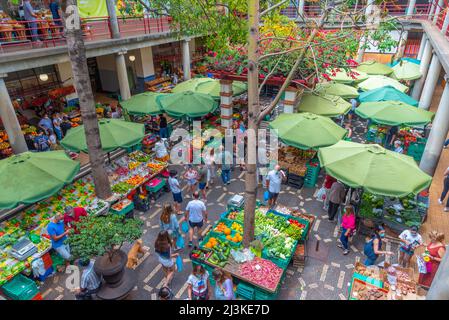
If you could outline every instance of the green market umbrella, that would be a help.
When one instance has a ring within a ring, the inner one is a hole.
[[[341,83],[347,84],[351,84],[355,82],[358,82],[366,80],[368,78],[368,74],[365,74],[367,73],[355,70],[352,70],[358,74],[353,76],[355,77],[354,78],[347,74],[346,70],[344,70],[336,72],[335,76],[333,76],[331,71],[326,72],[329,74],[330,79],[336,82]]]
[[[120,148],[128,148],[137,144],[142,140],[145,134],[144,124],[140,124],[116,119],[101,119],[99,122],[99,128],[102,147],[105,152],[110,152]],[[82,151],[87,152],[86,135],[85,137],[84,125],[79,126],[69,130],[66,135],[61,141],[61,145],[66,149],[77,152]]]
[[[430,186],[432,177],[420,170],[413,158],[402,154],[387,150],[376,144],[361,144],[342,140],[333,146],[322,148],[318,151],[318,156],[322,167],[324,167],[327,173],[351,187],[356,188],[362,187],[366,191],[378,195],[396,197],[403,197],[412,193],[416,194]]]
[[[164,95],[164,93],[146,92],[132,96],[130,99],[120,102],[121,106],[131,114],[142,115],[155,115],[159,114],[163,112],[159,105],[158,105],[155,98],[161,95]]]
[[[358,71],[364,72],[370,75],[388,75],[392,73],[393,71],[394,70],[390,67],[384,64],[374,61],[367,61],[362,63],[355,69]]]
[[[418,106],[418,102],[408,95],[398,90],[391,86],[386,86],[378,88],[360,93],[358,100],[361,102],[390,101],[389,100],[401,101],[405,103],[416,107]]]
[[[329,118],[310,113],[299,113],[295,114],[281,114],[273,121],[269,124],[271,129],[277,130],[278,138],[284,143],[290,146],[306,150],[311,149],[316,149],[320,147],[329,146],[335,144],[345,136],[347,131],[336,124]]]
[[[221,86],[219,80],[214,79],[210,79],[213,81],[207,81],[199,83],[195,90],[192,91],[205,94],[208,94],[215,98],[220,98]],[[247,91],[247,87],[246,83],[238,81],[233,81],[232,86],[233,95],[236,96],[241,94]]]
[[[391,65],[391,63],[387,64],[388,66],[393,67],[399,63],[401,61],[408,61],[419,65],[421,62],[421,60],[414,59],[409,57],[405,57],[399,60],[394,61]]]
[[[195,91],[199,84],[215,81],[213,80],[215,79],[204,77],[200,78],[193,78],[186,81],[184,81],[176,85],[171,91],[173,93],[179,93],[187,91]]]
[[[425,125],[433,120],[434,113],[426,110],[417,108],[399,101],[382,101],[380,102],[369,102],[361,103],[356,109],[355,113],[365,119],[369,118],[377,123],[392,126],[406,125],[413,126]]]
[[[359,94],[357,90],[357,89],[351,86],[340,83],[332,82],[329,82],[325,83],[321,83],[317,84],[316,89],[319,93],[319,94],[323,94],[339,96],[344,99],[358,98]]]
[[[351,109],[351,104],[344,100],[340,97],[331,95],[315,95],[311,93],[305,93],[301,98],[301,100],[298,106],[298,112],[307,112],[323,116],[331,117],[335,117],[340,115],[345,114]]]
[[[419,79],[422,75],[420,71],[420,67],[419,65],[412,62],[406,61],[402,61],[396,65],[392,68],[393,72],[392,77],[399,80],[414,80]]]
[[[47,152],[25,152],[0,161],[0,183],[1,187],[0,198],[0,208],[5,209],[13,208],[21,204],[31,204],[49,197],[53,195],[66,184],[71,182],[79,171],[80,163],[69,158],[64,151],[49,151]]]
[[[408,87],[402,84],[398,81],[394,79],[384,76],[376,75],[372,75],[374,76],[371,76],[366,80],[358,84],[358,88],[363,89],[361,90],[366,91],[371,90],[386,86],[392,86],[396,89],[402,92],[406,92],[408,91]]]
[[[195,118],[204,116],[215,111],[218,106],[218,102],[209,95],[200,93],[196,93],[189,91],[184,92],[175,93],[158,97],[157,101],[161,106],[166,113],[172,117],[177,118],[181,118],[185,116],[191,118]]]

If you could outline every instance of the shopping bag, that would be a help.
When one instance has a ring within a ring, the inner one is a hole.
[[[189,226],[187,222],[185,221],[184,220],[181,224],[181,228],[184,233],[187,233],[189,230]]]
[[[419,273],[424,274],[428,273],[427,272],[426,264],[424,260],[421,256],[417,256],[417,264]]]
[[[269,200],[270,197],[269,192],[268,190],[264,192],[264,200],[265,202]]]
[[[178,255],[176,259],[176,263],[177,269],[178,272],[182,272],[183,268],[183,262],[181,256]]]
[[[185,244],[185,242],[182,236],[180,235],[179,234],[176,241],[176,245],[178,249],[183,248],[184,248]]]
[[[326,189],[323,187],[321,187],[317,193],[316,197],[317,199],[317,200],[321,201],[325,200],[326,196]]]

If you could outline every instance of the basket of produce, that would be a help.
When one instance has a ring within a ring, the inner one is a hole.
[[[149,192],[154,193],[155,193],[161,190],[166,184],[166,180],[164,179],[154,178],[144,185]]]
[[[232,249],[229,243],[220,239],[219,237],[210,237],[204,247],[211,250],[212,254],[207,258],[207,262],[216,266],[223,267],[227,264],[231,249]]]
[[[271,261],[256,257],[253,260],[245,262],[239,265],[238,272],[241,277],[245,279],[250,283],[265,289],[272,293],[276,293],[279,287],[282,277],[284,270]]]
[[[292,256],[298,242],[289,237],[274,237],[265,242],[264,245],[265,246],[262,252],[262,258],[270,260],[283,269],[286,269],[290,263]]]
[[[125,194],[129,192],[133,187],[132,185],[126,182],[119,182],[111,187],[112,192],[119,194]]]
[[[349,300],[387,300],[388,290],[380,288],[368,283],[362,281],[358,279],[354,279],[351,288],[349,296]]]
[[[152,158],[147,154],[139,150],[135,150],[137,151],[131,152],[128,156],[129,158],[135,161],[143,163],[147,162]]]
[[[220,235],[221,238],[228,241],[232,247],[240,247],[241,243],[243,239],[243,226],[239,223],[235,221],[231,221],[223,219],[221,219],[214,228],[213,231]]]
[[[125,199],[111,206],[111,210],[110,208],[111,213],[117,214],[120,215],[125,215],[130,212],[134,209],[134,203],[128,199]]]

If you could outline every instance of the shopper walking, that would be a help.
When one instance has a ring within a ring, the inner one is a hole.
[[[364,253],[366,257],[364,264],[367,266],[375,265],[378,258],[380,254],[387,255],[391,255],[394,253],[387,251],[382,251],[382,246],[385,235],[385,229],[381,226],[376,226],[374,232],[371,236],[366,242],[364,246]]]
[[[192,273],[188,278],[187,283],[187,288],[188,296],[189,300],[210,300],[210,292],[209,288],[211,287],[210,284],[209,275],[208,271],[204,269],[203,265],[194,265]]]
[[[445,235],[437,231],[431,231],[428,236],[430,240],[430,243],[425,245],[427,250],[425,252],[430,260],[426,263],[428,264],[427,268],[428,272],[424,274],[420,272],[418,283],[421,286],[428,289],[431,285],[441,262],[446,252],[446,247],[444,241]]]
[[[219,268],[216,268],[212,273],[212,275],[214,279],[216,284],[215,289],[215,299],[218,300],[235,300],[235,296],[234,294],[232,276],[227,272]]]
[[[231,154],[227,151],[223,150],[220,155],[221,163],[221,174],[222,180],[224,185],[228,185],[230,184],[231,174],[231,167],[233,163],[233,158]]]
[[[411,258],[414,254],[415,249],[422,245],[423,241],[421,235],[417,233],[418,229],[416,226],[413,226],[408,229],[403,231],[399,236],[401,243],[399,253],[399,265],[403,267],[408,268],[410,263]]]
[[[209,187],[214,184],[214,182],[216,175],[215,155],[215,153],[214,149],[211,149],[209,155],[206,156],[205,161],[207,169],[207,187]]]
[[[190,163],[188,166],[188,168],[184,175],[184,179],[186,179],[189,190],[192,194],[196,191],[196,186],[198,177],[198,173],[193,167]]]
[[[342,216],[342,220],[341,225],[342,229],[340,237],[340,243],[337,244],[337,246],[343,249],[343,254],[346,255],[349,253],[349,239],[352,235],[355,230],[356,226],[356,219],[354,209],[352,205],[349,205],[345,207],[344,212]]]
[[[329,197],[331,188],[333,183],[337,181],[335,178],[329,175],[326,175],[325,178],[323,185],[323,186],[325,189],[325,198],[324,202],[323,209],[327,211],[329,207]]]
[[[161,114],[159,117],[159,132],[160,138],[168,138],[168,127],[167,120],[164,114]]]
[[[183,201],[182,195],[182,191],[178,180],[176,177],[177,175],[177,171],[175,170],[170,170],[169,174],[168,183],[173,196],[174,204],[175,209],[177,214],[182,214],[181,209],[181,205]]]
[[[281,185],[283,180],[287,178],[285,174],[281,169],[279,165],[275,165],[274,169],[269,172],[267,176],[267,185],[269,193],[269,198],[268,202],[270,207],[274,207],[277,201],[279,193],[280,193],[281,189]]]
[[[77,300],[91,300],[93,295],[99,291],[101,287],[101,277],[95,272],[94,267],[95,260],[91,259],[92,260],[80,260],[79,263],[83,270],[82,273],[80,287],[76,292],[75,296]]]
[[[444,176],[443,185],[443,190],[441,195],[439,199],[438,200],[439,204],[443,204],[444,201],[449,191],[449,166],[444,173],[443,176]],[[445,212],[449,212],[449,197],[448,197],[446,205],[444,209]]]
[[[159,290],[158,295],[159,300],[172,300],[173,298],[173,294],[169,287],[163,287]]]
[[[158,259],[162,266],[164,274],[164,286],[170,287],[171,282],[173,278],[176,268],[175,258],[180,254],[176,253],[173,253],[175,245],[167,231],[160,231],[158,235],[154,245],[156,254],[158,255]]]
[[[194,199],[187,203],[185,220],[188,221],[190,227],[189,230],[189,247],[193,247],[193,237],[195,233],[198,238],[198,243],[201,243],[202,239],[201,234],[201,230],[205,221],[207,224],[208,217],[206,207],[203,201],[199,200],[199,194],[196,190],[194,193]]]
[[[335,216],[337,213],[340,206],[344,201],[345,200],[346,192],[344,185],[339,181],[335,181],[332,185],[330,190],[329,193],[329,201],[328,214],[329,218],[328,219],[329,221],[333,221]]]
[[[177,240],[180,235],[179,224],[179,223],[172,207],[170,203],[166,203],[163,208],[162,213],[160,219],[160,225],[161,231],[167,231],[175,244],[177,243]],[[177,248],[175,249],[179,249],[181,248]]]
[[[202,164],[199,164],[198,167],[198,184],[199,190],[201,193],[203,201],[207,201],[206,199],[206,195],[207,177],[208,171],[206,166]]]

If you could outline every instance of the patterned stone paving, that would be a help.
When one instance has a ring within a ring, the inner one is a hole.
[[[312,299],[343,300],[347,298],[348,284],[352,275],[354,264],[362,259],[363,251],[364,236],[357,234],[351,244],[351,252],[344,257],[340,248],[335,245],[339,234],[339,229],[335,222],[328,222],[327,213],[322,208],[322,202],[318,201],[314,195],[322,184],[323,174],[315,188],[297,190],[284,185],[279,198],[278,203],[315,215],[317,219],[312,229],[306,246],[308,255],[304,268],[295,269],[290,265],[279,295],[279,299],[285,299],[308,300]],[[157,204],[153,205],[147,213],[135,212],[135,216],[145,221],[143,239],[145,247],[149,250],[140,260],[135,269],[138,277],[137,288],[130,293],[127,299],[156,299],[156,293],[162,284],[163,272],[155,254],[153,250],[153,246],[159,227],[159,218],[161,211],[161,204],[167,201],[172,201],[172,195],[168,193],[160,197]],[[243,172],[236,168],[232,174],[233,181],[229,186],[223,187],[220,180],[209,190],[207,206],[210,221],[216,221],[225,209],[225,204],[232,195],[238,193],[243,194],[244,189]],[[59,273],[42,284],[40,290],[46,300],[74,299],[74,294],[67,289],[65,283],[67,278],[66,274]],[[188,257],[188,249],[181,253],[184,260],[184,270],[176,274],[172,283],[172,288],[176,299],[186,299],[187,295],[185,282],[191,271],[192,266]],[[363,123],[355,118],[355,126],[353,136],[353,141],[363,141]],[[184,187],[184,208],[190,198],[187,194]],[[260,187],[258,198],[263,199],[263,191]],[[130,245],[126,244],[123,249],[129,251]]]

